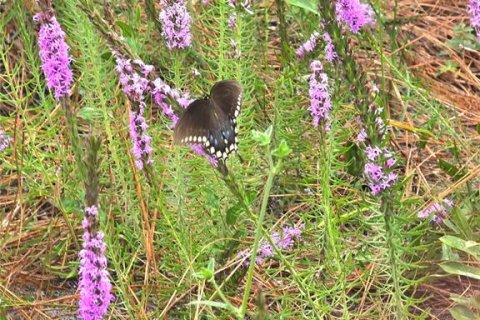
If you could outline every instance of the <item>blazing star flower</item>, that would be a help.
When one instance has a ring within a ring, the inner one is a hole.
[[[352,33],[357,33],[366,26],[375,26],[375,20],[374,13],[372,8],[369,4],[361,3],[360,0],[337,0],[336,7],[336,11],[337,21],[344,24],[349,28]]]
[[[360,142],[365,142],[368,137],[366,130],[363,128],[362,128],[357,136],[357,141]]]
[[[218,160],[215,158],[209,155],[205,152],[205,148],[204,145],[200,144],[189,144],[189,146],[193,152],[197,154],[197,155],[204,156],[212,165],[217,166],[218,164]]]
[[[4,134],[4,132],[0,127],[0,151],[2,151],[6,149],[10,143],[12,139],[8,136]]]
[[[182,49],[191,46],[191,35],[190,30],[191,18],[187,10],[186,4],[185,0],[180,0],[169,3],[165,0],[161,0],[162,9],[159,15],[159,18],[163,26],[162,35],[166,41],[167,47],[171,50],[175,48]]]
[[[79,306],[79,315],[82,320],[101,320],[107,312],[109,305],[113,298],[111,292],[112,286],[109,279],[109,274],[107,268],[107,260],[105,256],[106,247],[103,233],[96,230],[95,224],[98,214],[98,208],[95,205],[85,208],[85,216],[82,225],[84,230],[83,241],[83,248],[79,254],[80,258],[79,277],[80,275],[79,286],[80,295]]]
[[[126,96],[132,101],[139,103],[145,100],[146,95],[151,92],[150,81],[147,76],[154,71],[154,66],[144,64],[143,61],[137,59],[132,61],[124,58],[119,54],[114,52],[116,59],[116,69],[120,77],[120,84],[122,85],[122,89]],[[137,71],[138,68],[141,71]]]
[[[288,251],[292,249],[295,242],[301,238],[302,229],[304,228],[304,224],[299,227],[284,227],[281,233],[276,232],[272,233],[271,238],[276,247],[280,250],[284,250]],[[256,262],[257,264],[261,263],[266,260],[273,255],[274,249],[267,240],[262,240],[259,245],[259,248],[257,253]],[[238,256],[243,258],[251,256],[251,252],[247,250],[239,252]],[[250,261],[248,257],[245,262],[245,265],[249,265]]]
[[[42,69],[46,79],[48,88],[54,91],[54,96],[56,100],[69,95],[73,78],[72,72],[70,68],[70,63],[72,59],[69,54],[69,47],[65,41],[65,34],[62,29],[55,16],[48,17],[47,14],[40,13],[34,16],[34,21],[41,23],[38,35],[38,42],[40,58],[42,63]]]
[[[178,90],[173,88],[166,83],[162,79],[158,78],[153,81],[152,86],[153,86],[152,93],[154,101],[158,106],[160,106],[165,116],[166,116],[172,120],[173,126],[175,126],[179,118],[175,113],[171,105],[169,104],[168,99],[175,100],[182,108],[187,108],[189,104],[193,101],[190,97],[188,93],[183,93]]]
[[[444,199],[442,203],[435,202],[425,209],[419,212],[418,212],[417,216],[420,218],[424,218],[431,217],[431,221],[432,221],[438,224],[442,223],[444,219],[448,216],[454,205],[453,201],[449,199]]]
[[[337,58],[337,54],[332,40],[330,36],[326,31],[323,35],[323,38],[325,42],[325,60],[332,62]]]
[[[308,40],[304,43],[298,48],[296,50],[296,54],[298,58],[302,58],[306,55],[305,54],[313,52],[317,45],[318,40],[320,36],[321,35],[317,32],[313,32]]]
[[[470,23],[472,27],[477,35],[477,41],[480,42],[480,0],[470,0],[469,3],[468,9],[470,16]]]
[[[144,117],[144,112],[145,106],[144,102],[141,102],[139,110],[137,111],[130,110],[129,129],[130,137],[133,144],[132,153],[136,159],[135,163],[138,169],[142,170],[145,163],[150,165],[153,161],[151,158],[151,153],[153,152],[153,148],[151,146],[151,137],[146,133],[148,126]]]
[[[368,161],[366,163],[364,169],[364,173],[369,183],[368,184],[371,190],[372,195],[376,196],[382,192],[382,191],[392,187],[398,178],[397,174],[392,171],[394,164],[397,163],[393,153],[386,148],[366,146],[365,153]]]
[[[318,125],[321,121],[325,123],[324,130],[329,131],[329,126],[330,112],[332,108],[330,92],[328,81],[328,77],[326,73],[322,72],[323,67],[320,61],[315,60],[309,65],[312,72],[309,79],[310,85],[309,91],[310,99],[310,105],[309,109],[313,117],[313,123],[314,127],[318,127]]]

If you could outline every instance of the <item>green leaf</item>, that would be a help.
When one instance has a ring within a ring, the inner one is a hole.
[[[254,140],[258,142],[261,146],[265,146],[270,144],[271,140],[272,132],[273,132],[273,128],[274,127],[270,126],[264,131],[266,132],[261,132],[256,130],[252,130],[252,135]]]
[[[453,236],[452,236],[447,235],[440,238],[440,241],[448,246],[465,252],[473,256],[478,260],[480,260],[480,243],[478,243],[474,241],[466,241],[460,238]]]
[[[288,145],[285,139],[282,139],[281,143],[280,144],[277,148],[272,151],[272,155],[279,158],[284,158],[288,156],[292,151],[292,150]]]
[[[476,314],[471,310],[464,306],[458,305],[449,310],[450,313],[455,320],[480,320],[480,315]]]
[[[241,202],[237,202],[237,203],[228,209],[226,213],[226,221],[228,225],[235,225],[240,214],[243,210],[243,204],[242,206]]]
[[[316,1],[310,0],[287,0],[286,2],[290,5],[296,6],[303,9],[313,13],[317,15],[321,15],[320,14],[316,5]]]
[[[439,159],[439,167],[446,173],[451,176],[454,180],[458,181],[459,180],[468,174],[468,170],[465,168],[458,169],[460,168],[458,168],[454,165],[442,159]]]
[[[135,33],[135,32],[134,28],[122,21],[118,20],[114,23],[121,29],[123,37],[132,38]]]
[[[100,109],[92,107],[84,107],[78,112],[78,116],[88,121],[99,120],[103,119],[103,113]]]
[[[457,303],[476,310],[480,310],[480,294],[475,295],[471,296],[463,296],[456,294],[451,294],[450,298],[455,302]]]
[[[455,262],[446,262],[439,265],[446,272],[451,274],[460,275],[468,277],[475,279],[480,280],[480,268],[469,266],[461,263]]]

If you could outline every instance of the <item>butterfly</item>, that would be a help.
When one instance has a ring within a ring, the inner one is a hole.
[[[184,113],[174,128],[174,142],[186,144],[198,144],[203,145],[205,152],[217,160],[225,161],[231,153],[237,151],[238,147],[238,137],[237,118],[241,108],[242,88],[238,82],[233,80],[223,80],[214,84],[211,90],[210,95],[192,102],[186,109]]]

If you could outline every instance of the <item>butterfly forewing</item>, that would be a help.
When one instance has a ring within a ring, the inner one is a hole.
[[[225,160],[230,153],[237,150],[236,123],[236,118],[240,110],[240,103],[242,90],[240,86],[236,81],[227,80],[216,83],[211,90],[211,96],[208,98],[196,100],[188,106],[184,114],[177,124],[174,131],[174,140],[176,143],[199,144],[203,145],[207,153],[219,160]]]
[[[233,80],[224,80],[216,83],[212,88],[210,97],[214,104],[223,110],[226,114],[234,119],[237,118],[240,111],[241,106],[242,92],[242,88],[238,82]]]

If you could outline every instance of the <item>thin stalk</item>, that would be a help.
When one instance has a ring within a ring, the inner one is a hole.
[[[266,184],[265,185],[262,203],[260,212],[259,217],[257,223],[254,242],[253,249],[250,260],[250,263],[247,275],[247,279],[240,312],[242,319],[245,317],[248,301],[249,299],[255,265],[256,258],[263,227],[263,223],[270,193],[273,184],[273,180],[277,172],[277,170],[273,162],[269,147],[267,147],[267,151],[269,164],[269,172]],[[279,168],[281,164],[281,159],[279,159],[277,164],[277,168]]]
[[[288,40],[286,26],[286,22],[284,12],[284,4],[282,0],[276,0],[277,14],[277,15],[279,19],[279,27],[282,52],[283,57],[287,62],[288,60],[289,49]]]
[[[393,212],[392,193],[390,192],[383,195],[381,205],[383,215],[384,214],[386,233],[388,248],[389,259],[389,263],[391,267],[391,275],[393,282],[394,290],[393,295],[394,301],[394,305],[396,309],[396,313],[399,319],[406,319],[403,315],[403,304],[401,296],[402,295],[400,285],[399,283],[400,279],[398,268],[396,251],[395,236],[395,232],[392,226]]]
[[[240,310],[231,304],[231,303],[224,294],[220,287],[217,283],[216,283],[214,275],[209,281],[213,286],[221,299],[225,304],[227,307],[227,309],[233,313],[237,319],[243,319],[245,318],[241,316],[240,311]]]

